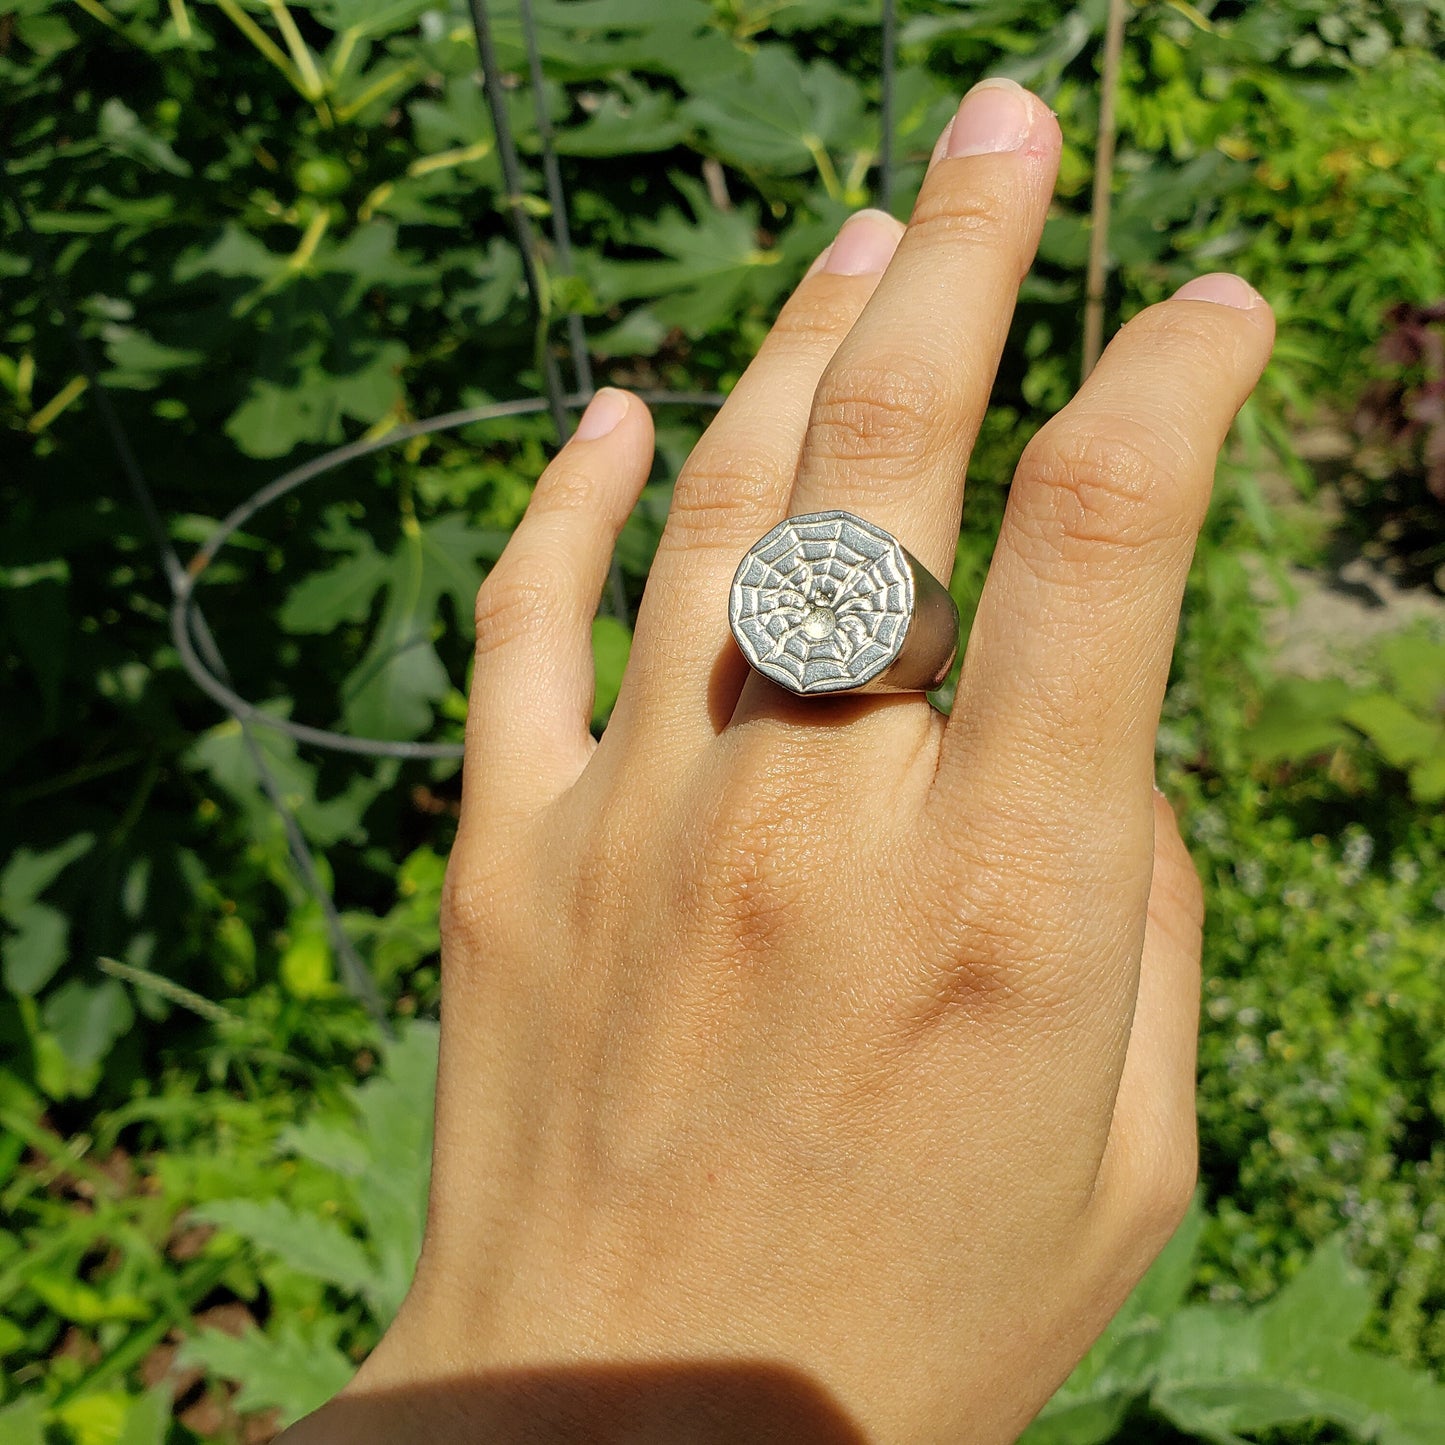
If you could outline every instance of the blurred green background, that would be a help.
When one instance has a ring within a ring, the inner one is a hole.
[[[262,747],[396,1029],[389,1041],[356,1000],[241,734],[182,672],[168,629],[169,587],[64,323],[64,293],[183,559],[226,512],[287,465],[443,410],[540,393],[539,345],[560,351],[559,315],[581,313],[600,382],[726,390],[756,347],[783,296],[879,174],[879,9],[858,0],[536,0],[540,45],[577,253],[569,270],[545,247],[546,318],[529,306],[466,7],[401,0],[13,0],[0,12],[1,196],[0,761],[0,1443],[260,1442],[344,1382],[404,1293],[421,1228],[437,997],[436,908],[459,795],[456,766],[327,755],[262,732]],[[1445,1441],[1445,820],[1445,0],[1148,3],[1130,5],[1118,94],[1107,313],[1111,327],[1201,270],[1239,269],[1275,304],[1280,346],[1231,439],[1189,589],[1158,751],[1208,891],[1199,1204],[1159,1266],[1028,1437],[1031,1442]],[[330,475],[252,519],[197,588],[241,693],[280,715],[376,738],[458,740],[463,712],[471,594],[523,509],[554,435],[535,415],[413,440]],[[922,0],[901,7],[895,144],[901,207],[960,91],[985,73],[1010,74],[1048,98],[1066,134],[1059,194],[1020,305],[972,476],[951,590],[971,617],[1017,452],[1077,385],[1105,0]],[[596,628],[602,726],[675,473],[707,413],[660,411],[658,469],[618,548],[620,588]],[[549,219],[514,0],[494,14],[506,105],[523,154],[529,215]]]

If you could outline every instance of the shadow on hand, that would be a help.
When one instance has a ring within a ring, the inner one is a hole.
[[[531,1445],[733,1445],[866,1445],[866,1437],[819,1386],[798,1372],[766,1362],[701,1363],[686,1364],[630,1364],[539,1367],[362,1393],[361,1387],[338,1398],[283,1434],[277,1445],[505,1445],[520,1441]]]

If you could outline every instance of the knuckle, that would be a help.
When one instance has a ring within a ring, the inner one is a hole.
[[[475,610],[476,654],[478,661],[518,642],[534,638],[546,626],[556,607],[557,598],[564,593],[567,581],[544,563],[514,559],[510,565],[499,565],[485,581],[478,593]]]
[[[915,471],[920,458],[933,454],[946,443],[956,411],[955,383],[942,367],[920,356],[910,356],[893,366],[884,359],[852,359],[832,364],[819,387],[810,420],[809,446],[814,453],[843,463],[866,462],[894,473]]]
[[[967,183],[927,185],[920,195],[909,222],[910,230],[933,241],[949,245],[997,245],[1000,238],[1013,231],[1018,208],[1016,199],[1005,188],[979,186],[975,176]]]
[[[493,879],[469,862],[465,867],[460,863],[458,854],[454,853],[445,873],[440,903],[439,922],[443,957],[450,960],[472,960],[494,949],[500,920]]]
[[[1075,554],[1079,548],[1132,552],[1174,543],[1194,530],[1200,508],[1195,494],[1193,458],[1168,429],[1150,426],[1130,416],[1108,415],[1066,425],[1046,427],[1028,443],[1018,473],[1026,481],[1028,502],[1017,519],[1028,541]]]
[[[965,931],[951,969],[956,991],[976,1017],[981,1011],[991,1020],[1006,1020],[1040,1038],[1065,1032],[1076,1023],[1081,1010],[1076,979],[1057,940],[1047,940],[1035,931],[999,920],[974,918]]]
[[[857,319],[859,305],[854,296],[830,287],[819,290],[806,288],[784,307],[770,331],[766,346],[773,354],[805,356],[830,355]]]
[[[1205,308],[1166,300],[1147,307],[1128,322],[1121,333],[1134,341],[1146,338],[1151,350],[1183,359],[1204,356],[1215,362],[1233,363],[1242,329],[1249,325],[1244,313],[1232,307],[1221,306]]]
[[[740,536],[749,535],[777,509],[779,488],[776,459],[767,451],[708,447],[694,454],[679,475],[662,543],[665,548],[698,549],[734,548]]]
[[[635,817],[625,816],[623,808],[615,808],[589,831],[585,844],[567,862],[566,885],[570,890],[573,919],[579,936],[596,939],[611,932],[619,922],[619,912],[636,892],[636,839],[643,830]]]
[[[549,513],[574,513],[595,514],[598,502],[598,489],[590,471],[565,452],[550,464],[539,480],[535,489],[533,507],[540,505]]]
[[[798,830],[787,807],[778,807],[776,798],[740,772],[723,787],[704,820],[692,850],[697,864],[693,877],[697,908],[720,928],[733,956],[740,960],[771,953],[802,922],[806,901],[802,879],[808,871],[799,857],[796,842]]]
[[[924,1009],[930,1020],[953,1014],[986,1025],[1047,1035],[1073,1027],[1081,1010],[1077,980],[1066,963],[1072,952],[1069,930],[1058,922],[1057,898],[1062,884],[1057,871],[1041,860],[1036,867],[1016,859],[1001,873],[996,859],[970,854],[962,842],[932,850],[932,862],[921,860],[907,872],[922,896],[949,896],[961,900],[954,909],[915,908],[914,916],[933,920],[934,935],[923,942],[925,954],[936,960]]]
[[[1189,1208],[1198,1181],[1198,1155],[1197,1134],[1191,1120],[1190,1126],[1155,1136],[1145,1158],[1138,1161],[1131,1204],[1133,1231],[1153,1256],[1161,1249],[1173,1235]]]
[[[438,913],[443,967],[454,972],[494,971],[502,963],[510,973],[538,962],[535,925],[529,922],[533,882],[543,869],[530,842],[515,825],[489,825],[482,831],[464,832],[455,845],[444,876]]]
[[[1148,902],[1149,918],[1165,925],[1175,934],[1196,942],[1203,927],[1205,908],[1204,890],[1197,868],[1184,845],[1180,842],[1169,848],[1168,860],[1154,870]]]

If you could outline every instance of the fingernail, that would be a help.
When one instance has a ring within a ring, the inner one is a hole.
[[[1189,280],[1175,292],[1173,299],[1206,301],[1229,306],[1239,309],[1249,309],[1260,303],[1263,299],[1257,291],[1240,277],[1232,273],[1211,273]]]
[[[832,249],[832,242],[815,259],[806,272],[804,278],[806,280],[811,278],[825,267],[831,255]]]
[[[1012,80],[996,77],[980,81],[964,97],[949,130],[946,153],[949,159],[1017,150],[1024,144],[1032,128],[1034,109],[1029,93]]]
[[[893,218],[881,210],[865,209],[856,213],[845,222],[827,253],[822,269],[836,275],[861,275],[883,272],[896,249],[901,235],[901,228]]]
[[[583,414],[573,435],[575,440],[586,441],[598,439],[611,433],[629,410],[629,400],[626,394],[613,388],[603,388],[594,395]]]

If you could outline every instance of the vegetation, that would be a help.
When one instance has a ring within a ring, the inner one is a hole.
[[[560,314],[582,313],[599,378],[636,386],[727,388],[784,295],[848,211],[869,201],[879,168],[877,5],[856,0],[533,0],[577,254],[570,271],[549,250],[543,325],[527,299],[466,7],[457,0],[21,0],[2,17],[0,410],[13,459],[0,472],[0,674],[7,699],[0,767],[0,1441],[101,1445],[259,1440],[341,1382],[395,1309],[419,1237],[437,984],[436,908],[458,791],[455,765],[323,754],[268,731],[258,741],[396,1029],[388,1040],[356,1000],[246,740],[184,673],[169,631],[170,583],[65,319],[68,308],[183,559],[227,512],[287,465],[445,410],[540,392],[539,345],[561,348]],[[1241,269],[1281,312],[1278,359],[1241,418],[1196,562],[1160,742],[1160,776],[1177,798],[1210,895],[1201,1094],[1202,1203],[1159,1267],[1030,1435],[1030,1441],[1445,1441],[1445,1127],[1445,701],[1445,639],[1431,626],[1401,634],[1331,678],[1275,675],[1254,595],[1260,572],[1323,566],[1335,547],[1370,548],[1416,585],[1445,592],[1440,320],[1445,294],[1445,7],[1436,0],[1147,1],[1131,14],[1122,74],[1110,310],[1122,319],[1200,269]],[[546,416],[522,416],[407,441],[313,483],[246,522],[196,586],[238,691],[278,715],[375,739],[460,739],[471,594],[521,512],[553,438]],[[902,9],[894,155],[900,205],[964,83],[1001,70],[1040,90],[1061,115],[1066,141],[1059,197],[1021,302],[974,475],[951,588],[971,615],[1017,451],[1076,384],[1102,3],[1092,0],[916,0]],[[657,473],[618,548],[621,589],[596,628],[602,726],[676,470],[706,412],[663,410]],[[1318,485],[1291,438],[1321,408],[1357,435],[1330,524],[1273,503],[1281,471],[1309,496]],[[520,83],[503,98],[528,166],[527,211],[546,222],[533,91]],[[516,0],[494,7],[501,66],[526,78]]]

